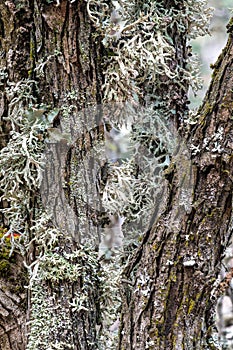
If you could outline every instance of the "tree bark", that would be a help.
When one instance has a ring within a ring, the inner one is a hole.
[[[6,149],[24,130],[25,125],[20,124],[22,119],[31,120],[29,134],[39,148],[43,144],[47,162],[42,187],[38,188],[26,173],[25,178],[20,171],[15,179],[20,183],[15,192],[25,190],[26,202],[22,201],[23,213],[19,218],[20,243],[10,236],[16,251],[11,252],[10,242],[5,239],[0,252],[0,348],[12,350],[21,349],[98,349],[101,345],[100,339],[104,321],[104,311],[101,307],[109,296],[103,283],[113,275],[105,276],[97,253],[100,240],[98,229],[88,205],[83,207],[87,224],[82,231],[80,221],[83,213],[77,203],[71,184],[73,174],[83,165],[82,160],[102,137],[104,125],[97,122],[92,129],[86,107],[102,103],[105,80],[102,63],[111,62],[117,43],[107,49],[103,47],[104,32],[100,35],[95,27],[86,1],[11,0],[0,3],[0,83],[1,149]],[[188,28],[185,16],[185,4],[179,4],[175,1],[158,1],[165,10],[174,9],[178,19],[173,22],[169,16],[164,16],[161,31],[173,45],[174,56],[169,62],[170,72],[178,74],[178,81],[163,75],[157,87],[152,87],[148,81],[141,83],[140,103],[146,104],[147,94],[151,94],[150,99],[161,112],[166,111],[168,117],[184,138],[191,155],[191,166],[189,157],[181,157],[182,147],[165,172],[164,189],[166,196],[163,212],[144,236],[141,244],[124,270],[122,296],[122,309],[118,349],[204,349],[203,335],[210,324],[209,318],[213,301],[209,298],[220,267],[220,262],[231,235],[232,195],[232,34],[224,52],[215,66],[214,77],[205,101],[199,112],[199,122],[190,130],[184,127],[183,119],[187,114],[187,97],[188,81],[184,76],[188,54],[186,32],[179,33],[179,10],[182,15],[181,26]],[[3,196],[1,202],[2,211],[0,233],[2,238],[11,225],[7,210],[15,197],[11,194],[11,199]],[[39,118],[41,126],[46,118],[51,121],[44,130],[30,134],[35,125],[32,118]],[[37,158],[29,157],[30,162],[25,164],[25,169],[36,171],[38,167]],[[42,217],[41,201],[51,210],[52,218]],[[29,142],[23,138],[18,150],[28,152]],[[89,180],[87,191],[94,192],[95,182]],[[87,167],[93,177],[92,156]],[[96,11],[100,13],[106,9],[98,5]],[[12,173],[16,169],[12,160]],[[15,287],[12,279],[19,281]],[[14,178],[9,177],[9,182],[15,182]],[[91,249],[85,245],[91,241]],[[2,152],[1,161],[5,158]]]
[[[30,7],[15,12],[15,4],[9,0],[8,4],[1,2],[0,7],[0,48],[1,56],[0,60],[1,78],[0,108],[1,124],[1,149],[9,142],[10,123],[4,119],[8,113],[8,103],[5,91],[7,79],[16,82],[28,76],[28,71],[31,66],[31,62],[29,58],[30,46],[30,34],[31,12]],[[14,252],[9,258],[10,250],[10,245],[9,241],[0,246],[0,294],[0,316],[0,349],[25,349],[27,332],[26,324],[27,312],[27,292],[24,287],[28,285],[28,280],[27,273],[23,264],[23,258],[19,252]],[[4,214],[1,213],[1,239],[2,237],[2,230],[7,224]],[[5,208],[7,204],[1,200],[1,207]]]
[[[166,207],[159,219],[154,223],[152,229],[147,232],[140,247],[125,270],[124,301],[121,324],[119,349],[202,349],[211,348],[211,336],[208,331],[213,321],[210,311],[216,301],[211,298],[211,292],[219,272],[225,249],[230,242],[232,233],[232,192],[233,188],[232,139],[233,124],[232,119],[232,60],[233,54],[232,33],[230,33],[228,42],[214,67],[213,78],[203,104],[198,113],[198,121],[187,140],[191,155],[192,164],[190,169],[181,167],[174,160],[166,171],[166,184],[168,191]],[[183,185],[182,179],[189,176],[188,171],[192,173],[190,185],[192,189],[191,208],[183,209],[180,194]]]
[[[5,247],[0,252],[1,256],[0,261],[0,349],[8,350],[17,349],[21,350],[25,349],[27,328],[26,327],[27,299],[27,294],[24,287],[28,284],[27,271],[22,268],[22,259],[21,255],[14,253],[9,259],[9,248]]]
[[[26,81],[32,94],[28,101],[24,100],[17,108],[21,108],[21,113],[30,108],[36,110],[56,107],[60,114],[50,123],[51,134],[55,128],[65,129],[60,124],[60,115],[66,115],[72,129],[79,110],[90,104],[96,104],[100,99],[101,68],[97,57],[100,49],[99,39],[94,37],[85,1],[62,1],[58,4],[47,1],[40,0],[36,1],[8,1],[0,3],[1,53],[1,126],[2,130],[1,147],[6,146],[10,138],[9,133],[12,128],[10,121],[3,118],[14,115],[16,108],[10,109],[12,98],[7,97],[6,88]],[[27,275],[23,262],[29,267],[38,269],[37,259],[41,252],[31,229],[39,218],[34,215],[39,210],[38,189],[31,193],[28,217],[25,223],[25,234],[30,245],[25,256],[20,258],[20,252],[14,253],[11,258],[6,258],[3,245],[1,256],[1,349],[25,349],[28,343],[29,348],[43,349],[58,343],[64,348],[85,349],[96,349],[96,323],[101,324],[98,314],[99,300],[97,283],[98,285],[98,262],[95,271],[92,270],[94,264],[82,261],[82,257],[71,257],[72,252],[76,251],[80,238],[76,226],[70,224],[71,218],[68,214],[71,230],[67,225],[67,215],[61,207],[64,203],[64,179],[65,156],[61,157],[62,145],[52,141],[47,147],[47,161],[51,161],[52,166],[46,168],[47,173],[40,191],[44,200],[44,205],[50,207],[53,218],[49,225],[63,225],[64,236],[58,247],[54,246],[51,254],[73,270],[79,265],[83,272],[72,281],[63,276],[64,281],[53,281],[48,278],[38,283],[34,291],[30,285],[27,294],[20,283],[27,287],[29,281],[21,278],[22,273]],[[84,306],[71,305],[78,293],[88,294],[89,301],[83,303],[91,309],[87,312]],[[9,228],[10,221],[2,214],[2,229]],[[41,321],[38,312],[35,317],[32,307],[34,303],[45,319]],[[14,289],[13,275],[19,281]],[[70,149],[65,142],[63,147],[65,152]],[[55,194],[57,214],[52,198]],[[8,204],[4,201],[1,206],[5,208]],[[52,323],[57,319],[57,325],[53,327]],[[38,324],[44,329],[41,333]],[[49,269],[45,262],[44,269]],[[44,310],[40,311],[42,302]],[[34,102],[30,107],[29,100]],[[91,282],[85,280],[89,276]],[[49,322],[44,320],[50,316]],[[63,217],[58,216],[63,212]]]

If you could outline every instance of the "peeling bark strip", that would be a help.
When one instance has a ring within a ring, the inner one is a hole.
[[[233,110],[232,106],[233,94],[232,90],[233,82],[233,38],[231,33],[226,47],[214,67],[213,79],[203,105],[200,109],[198,122],[191,132],[188,141],[189,146],[192,151],[193,171],[194,175],[192,205],[191,211],[179,216],[179,204],[176,200],[179,179],[185,175],[172,162],[166,182],[170,193],[165,211],[146,235],[139,249],[125,271],[124,302],[122,314],[119,349],[142,349],[167,350],[182,349],[189,350],[206,349],[206,342],[210,347],[211,340],[207,330],[211,325],[211,302],[210,295],[219,270],[224,251],[230,240],[232,232],[233,152]]]

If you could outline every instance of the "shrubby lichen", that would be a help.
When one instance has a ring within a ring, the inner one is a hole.
[[[104,55],[102,60],[103,74],[102,96],[104,103],[123,101],[129,101],[129,108],[125,105],[107,122],[121,133],[124,127],[127,128],[126,112],[137,117],[131,120],[129,143],[138,157],[143,153],[143,160],[128,156],[119,163],[108,162],[108,177],[101,194],[101,205],[107,213],[124,216],[132,228],[137,220],[144,220],[146,224],[150,210],[153,206],[158,184],[163,170],[170,162],[170,155],[175,152],[174,135],[167,126],[166,121],[178,113],[177,105],[182,104],[186,96],[188,86],[199,87],[199,79],[193,79],[197,75],[190,55],[176,41],[177,37],[176,33],[183,33],[183,40],[188,44],[189,40],[208,32],[207,23],[211,12],[206,8],[207,0],[198,0],[174,1],[174,5],[164,9],[164,1],[130,1],[124,0],[112,1],[86,0],[87,10],[91,21],[102,41]],[[39,195],[44,161],[44,143],[47,136],[47,131],[57,111],[51,110],[49,106],[38,105],[34,93],[37,88],[36,81],[28,79],[16,83],[8,81],[5,91],[8,102],[8,114],[6,118],[11,125],[10,141],[0,152],[1,189],[1,199],[7,203],[2,210],[9,227],[3,238],[13,232],[19,233],[22,238],[16,241],[12,235],[12,251],[16,246],[24,253],[29,251],[32,243],[36,248],[36,256],[34,261],[25,263],[30,276],[31,306],[30,332],[28,350],[39,349],[55,349],[72,348],[73,325],[65,307],[78,318],[80,313],[92,311],[89,301],[92,288],[97,288],[102,295],[98,300],[105,318],[104,329],[98,332],[97,340],[102,348],[115,349],[117,332],[110,327],[117,321],[117,313],[120,306],[119,281],[121,268],[118,260],[102,263],[102,270],[93,246],[88,249],[82,246],[71,252],[67,247],[71,246],[71,239],[52,226],[50,215],[44,211]],[[88,168],[88,160],[78,160],[72,164],[71,186],[74,196],[83,201],[83,188],[78,188],[79,182],[75,180],[79,174],[82,164],[87,163],[84,168]],[[77,107],[65,102],[61,110],[64,117],[69,117]],[[70,283],[76,288],[72,299],[67,301],[66,287]],[[48,56],[47,61],[38,63],[36,74],[43,76],[43,69],[52,56]],[[67,330],[66,342],[58,342],[54,335]],[[3,69],[0,73],[0,79],[7,80],[7,72]],[[137,110],[141,102],[144,106],[142,116]],[[103,143],[99,142],[96,152],[100,154]],[[87,220],[87,210],[79,215]],[[76,103],[76,96],[71,92],[72,103]],[[181,122],[186,117],[182,114],[179,118]],[[53,285],[53,291],[49,290],[49,285]],[[45,1],[52,5],[53,1]],[[138,123],[143,117],[143,123]]]
[[[198,36],[207,34],[211,11],[207,6],[207,0],[196,1],[192,0],[182,1],[175,1],[166,9],[163,1],[110,1],[87,0],[87,4],[89,16],[98,33],[102,38],[102,43],[104,47],[103,68],[104,82],[102,87],[103,101],[107,104],[111,102],[128,101],[131,107],[129,110],[126,105],[122,108],[123,112],[111,113],[108,121],[113,128],[120,130],[130,124],[130,136],[133,152],[141,156],[138,170],[134,157],[118,162],[108,162],[108,177],[102,192],[102,205],[108,213],[117,213],[125,218],[125,222],[122,228],[126,236],[134,227],[134,221],[143,220],[147,223],[154,205],[158,189],[164,168],[169,166],[171,156],[176,154],[176,148],[181,141],[172,131],[171,120],[177,118],[181,124],[190,120],[188,109],[183,109],[188,100],[187,95],[188,88],[192,87],[195,91],[201,87],[201,81],[198,70],[197,58],[191,54],[190,40]],[[181,178],[180,203],[181,207],[188,211],[190,207],[189,193],[186,185],[190,180],[187,175],[185,184]],[[143,116],[130,121],[132,114],[137,115],[139,103],[144,104]],[[187,164],[188,156],[179,163],[183,170],[183,161]],[[106,339],[110,334],[106,329]],[[72,187],[76,188],[74,179]],[[137,224],[135,230],[139,232]],[[140,125],[137,129],[138,120]],[[182,43],[180,36],[182,32]],[[170,124],[166,124],[167,119]]]
[[[46,349],[74,349],[73,340],[75,336],[73,332],[75,326],[77,333],[82,325],[81,316],[85,313],[92,311],[93,313],[91,295],[101,287],[102,277],[100,273],[99,264],[96,254],[91,247],[82,247],[70,253],[63,250],[60,245],[39,258],[36,267],[36,272],[34,279],[29,287],[31,292],[32,310],[30,321],[30,332],[29,341],[27,349],[31,350],[40,348],[41,350]],[[100,298],[96,294],[96,305],[100,304]],[[64,339],[58,342],[58,333]],[[77,336],[81,336],[81,332]]]
[[[90,18],[103,38],[103,44],[106,50],[104,62],[104,76],[103,93],[105,102],[131,99],[135,100],[135,94],[139,97],[152,97],[155,101],[159,89],[162,84],[170,84],[172,79],[177,85],[183,85],[186,90],[187,84],[196,87],[200,85],[198,75],[192,73],[193,67],[193,60],[190,54],[184,59],[176,46],[175,37],[175,32],[182,33],[186,42],[200,35],[208,33],[208,24],[211,13],[206,0],[196,1],[191,0],[180,2],[174,2],[174,6],[165,9],[162,1],[121,1],[101,2],[94,0],[87,1]]]

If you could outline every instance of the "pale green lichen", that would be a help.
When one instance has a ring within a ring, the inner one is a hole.
[[[8,115],[4,118],[11,123],[10,139],[6,147],[3,148],[0,153],[0,171],[2,178],[0,187],[2,192],[1,199],[8,203],[1,211],[4,213],[4,217],[9,228],[4,237],[13,232],[19,233],[24,241],[28,243],[29,231],[25,218],[31,211],[31,193],[39,190],[41,184],[44,161],[44,143],[48,129],[57,111],[49,111],[49,107],[42,105],[36,105],[36,101],[33,95],[33,91],[36,87],[36,82],[28,79],[17,83],[9,82],[5,90],[9,103]],[[12,250],[16,244],[21,250],[26,247],[13,239],[12,235]]]
[[[109,178],[102,193],[101,204],[107,213],[124,216],[131,226],[137,228],[137,220],[143,218],[145,225],[148,220],[158,188],[155,183],[159,184],[163,169],[169,165],[170,157],[175,151],[174,135],[164,122],[177,112],[171,105],[174,99],[172,87],[176,84],[185,90],[189,84],[199,87],[199,80],[192,79],[197,72],[189,57],[182,67],[177,62],[173,65],[176,50],[175,43],[171,37],[173,31],[183,33],[187,41],[198,35],[203,35],[208,32],[206,24],[211,13],[205,8],[206,1],[184,0],[180,8],[164,9],[161,1],[110,1],[86,0],[87,8],[90,19],[102,41],[105,52],[102,63],[103,67],[104,83],[102,87],[103,101],[107,103],[114,101],[130,101],[131,107],[122,106],[123,113],[113,114],[109,124],[123,133],[123,128],[131,130],[128,137],[130,147],[135,151],[136,156],[145,155],[144,159],[137,159],[142,169],[137,173],[137,161],[129,155],[119,164],[112,162],[109,166]],[[8,222],[9,229],[5,237],[12,232],[19,232],[23,238],[19,242],[12,239],[12,250],[16,247],[23,252],[29,252],[31,238],[37,247],[37,256],[30,266],[26,265],[30,278],[29,286],[32,295],[31,318],[29,323],[30,331],[28,350],[72,348],[70,335],[74,330],[66,309],[57,303],[57,292],[50,293],[47,281],[54,285],[65,283],[77,283],[81,277],[84,283],[81,291],[77,288],[67,307],[74,313],[87,312],[91,307],[88,300],[93,280],[99,283],[100,302],[102,310],[102,315],[105,319],[103,331],[99,331],[98,340],[103,349],[116,349],[117,334],[109,328],[117,321],[120,304],[119,284],[121,268],[119,260],[109,261],[100,268],[97,254],[93,253],[93,246],[88,249],[82,247],[71,253],[60,251],[64,238],[68,244],[72,237],[65,237],[58,228],[53,228],[51,217],[42,207],[42,203],[38,203],[29,228],[25,218],[31,215],[31,194],[39,192],[44,161],[44,144],[48,129],[57,111],[51,111],[49,107],[38,105],[34,92],[37,88],[36,81],[28,79],[17,83],[8,81],[5,91],[9,106],[7,118],[12,128],[9,143],[0,152],[1,183],[2,199],[9,204],[3,209],[4,216]],[[72,165],[71,186],[73,193],[82,205],[88,197],[84,188],[79,187],[82,168],[88,168],[88,158],[81,163],[78,158]],[[77,96],[72,90],[64,99],[64,103],[61,109],[62,116],[67,120],[77,112]],[[142,114],[133,118],[129,127],[125,114],[132,116],[143,97],[154,102],[152,107],[146,106]],[[35,72],[39,78],[44,76],[44,69],[59,52],[55,52],[36,64]],[[54,337],[60,331],[69,333],[66,343],[59,343]],[[94,151],[94,156],[101,154],[105,143],[99,143]],[[142,288],[137,292],[149,294],[142,276],[140,282]],[[162,84],[166,85],[166,95],[158,96]],[[0,80],[5,82],[7,75],[4,69],[0,72]],[[85,210],[80,216],[80,220],[88,221]],[[119,19],[113,19],[113,10],[119,13]],[[60,5],[60,1],[47,1],[47,4],[55,4]],[[143,126],[136,123],[143,118]],[[53,308],[58,308],[55,317]],[[92,241],[96,245],[96,236]],[[78,127],[81,120],[76,120]]]
[[[30,334],[27,349],[33,350],[38,348],[42,349],[61,349],[65,348],[75,349],[72,344],[74,324],[72,323],[85,313],[89,312],[92,307],[90,301],[90,297],[98,286],[101,295],[102,281],[97,254],[93,251],[92,247],[81,247],[71,253],[62,252],[60,246],[52,252],[48,252],[39,258],[37,264],[32,268],[36,270],[34,280],[32,277],[30,286],[32,306],[30,322]],[[66,283],[73,285],[73,293],[67,293],[64,287]],[[67,341],[57,341],[58,334],[64,338],[64,334]],[[97,306],[100,302],[97,298],[95,301]],[[52,286],[51,291],[48,285]]]
[[[181,85],[186,86],[187,84],[192,85],[197,89],[200,85],[200,80],[197,74],[193,59],[188,56],[184,65],[174,64],[174,58],[176,54],[176,50],[175,43],[171,37],[171,33],[175,30],[183,34],[187,41],[201,35],[208,33],[208,24],[211,14],[211,10],[206,6],[208,1],[183,1],[182,5],[172,6],[168,9],[165,9],[162,2],[149,1],[145,2],[114,1],[108,2],[100,2],[96,0],[87,0],[89,17],[103,38],[103,44],[106,49],[106,55],[104,58],[104,72],[105,82],[103,86],[104,101],[122,101],[130,98],[134,99],[135,94],[141,96],[149,95],[155,98],[156,92],[161,83],[166,83],[164,77],[170,78],[166,81],[169,83],[171,79]]]

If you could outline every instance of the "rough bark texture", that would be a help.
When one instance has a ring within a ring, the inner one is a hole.
[[[201,338],[203,334],[202,321],[209,317],[210,293],[219,269],[219,262],[230,237],[230,221],[232,210],[232,75],[232,59],[233,55],[232,34],[230,40],[222,56],[216,64],[213,81],[200,113],[200,119],[187,140],[190,150],[194,150],[190,167],[186,169],[186,160],[177,162],[175,158],[166,172],[167,202],[163,213],[143,239],[142,244],[125,270],[121,326],[119,336],[119,349],[167,349],[203,349]],[[0,1],[0,41],[1,89],[0,114],[2,119],[1,130],[1,147],[5,146],[9,138],[10,124],[3,119],[8,114],[9,102],[4,91],[10,81],[15,83],[30,78],[37,107],[42,104],[58,108],[71,119],[70,128],[80,116],[76,112],[92,103],[100,103],[102,81],[100,59],[102,38],[96,36],[87,14],[87,3],[83,1],[60,1],[59,5],[43,0]],[[52,330],[50,336],[51,342],[60,344],[65,349],[97,349],[97,330],[102,327],[98,312],[98,265],[94,273],[86,263],[89,290],[88,310],[73,311],[69,302],[84,285],[84,275],[74,281],[64,280],[56,282],[45,279],[40,287],[47,305],[60,322],[57,328]],[[30,292],[27,296],[23,287],[27,282],[21,257],[16,253],[9,259],[3,247],[0,256],[0,349],[5,350],[25,349],[27,341],[26,321],[31,317]],[[176,112],[176,127],[180,126],[182,117],[186,110],[186,87],[170,85],[161,83],[161,99],[166,100],[166,94],[173,95],[170,105]],[[175,57],[171,65],[184,67],[187,55],[185,34],[180,37],[175,25],[170,35],[174,41]],[[54,257],[64,258],[75,249],[80,239],[74,222],[73,233],[74,241],[63,239],[53,252]],[[57,168],[48,170],[54,175],[65,162],[75,158],[71,153],[67,159],[60,157],[59,149],[51,146],[50,154]],[[53,192],[62,192],[57,198],[61,207],[64,202],[63,183],[59,182],[53,188],[48,180],[44,187]],[[181,200],[183,183],[193,192],[186,207]],[[28,265],[35,261],[37,247],[32,243],[25,261]],[[81,263],[85,268],[85,260],[79,257],[68,262],[74,267]],[[178,11],[183,9],[173,1],[165,1],[165,7],[176,6]],[[64,128],[59,114],[52,126]],[[36,209],[37,202],[33,193],[30,206]],[[26,219],[29,227],[34,219],[33,215]],[[3,214],[2,226],[8,226]],[[21,282],[15,288],[13,279]],[[57,214],[55,222],[63,221]],[[49,201],[48,206],[55,205]]]
[[[39,0],[37,1],[8,1],[0,3],[0,20],[1,88],[1,148],[7,144],[10,124],[4,120],[8,113],[8,103],[4,89],[9,81],[17,83],[25,79],[31,79],[33,87],[33,93],[37,106],[41,104],[50,105],[51,108],[58,107],[68,108],[66,111],[74,125],[79,110],[91,103],[97,103],[100,99],[99,95],[100,71],[97,55],[99,48],[98,38],[94,38],[87,12],[86,1],[76,1],[72,4],[68,1],[61,1],[60,5],[47,1]],[[27,285],[28,281],[22,280],[21,276],[24,272],[23,259],[30,265],[34,260],[37,253],[35,245],[32,243],[27,257],[21,258],[17,253],[10,258],[5,253],[5,248],[1,251],[0,314],[1,318],[0,335],[0,346],[1,350],[14,349],[25,349],[27,341],[26,323],[29,319],[31,310],[30,293],[26,294],[21,282]],[[51,335],[51,342],[59,339],[60,343],[69,341],[69,345],[79,349],[95,349],[96,345],[90,345],[96,337],[96,324],[98,317],[95,310],[99,307],[96,293],[99,287],[94,287],[95,282],[92,283],[92,290],[89,295],[92,305],[90,314],[72,312],[68,302],[83,285],[82,276],[76,283],[65,282],[52,287],[51,289],[49,280],[42,286],[46,291],[44,297],[49,300],[55,295],[56,302],[61,305],[61,309],[55,307],[53,313],[56,319],[56,311],[60,317],[60,309],[66,310],[64,318],[64,325],[69,319],[73,323],[72,334],[64,329],[59,329]],[[55,193],[59,208],[64,204],[64,193],[61,181],[61,168],[64,160],[56,143],[47,147],[47,151],[51,154],[46,158],[54,163],[51,168],[47,168],[47,174],[50,180],[46,185],[46,176],[44,182],[44,198],[46,203],[45,192],[49,188],[48,198],[52,199],[51,192]],[[76,244],[67,243],[65,239],[60,245],[60,254],[72,252]],[[62,210],[54,218],[53,224],[60,224],[63,218],[58,217]],[[31,205],[36,210],[37,202],[32,194]],[[72,91],[76,93],[75,98],[68,99],[67,94]],[[60,121],[59,115],[54,122],[54,127],[59,127]],[[5,220],[3,214],[1,226],[5,227],[9,224]],[[49,201],[45,204],[53,208],[54,204]],[[31,215],[28,224],[32,225],[33,215]],[[67,229],[65,221],[62,228]],[[72,103],[74,109],[68,109]],[[54,178],[55,182],[51,184],[51,178]],[[78,235],[74,241],[79,242]],[[74,234],[75,228],[71,225]]]
[[[66,113],[70,121],[70,129],[75,122],[78,117],[77,111],[89,105],[98,102],[99,98],[100,69],[98,69],[97,53],[99,49],[98,39],[94,38],[87,12],[86,3],[82,1],[76,1],[72,4],[68,1],[63,1],[57,6],[40,1],[35,1],[33,11],[33,40],[35,59],[38,67],[38,62],[46,63],[43,67],[41,72],[37,71],[32,73],[38,81],[38,100],[42,103],[53,103],[57,108],[61,107],[61,115]],[[64,349],[70,346],[75,349],[93,349],[97,348],[96,337],[96,325],[99,321],[98,316],[98,288],[96,284],[96,272],[89,271],[91,284],[92,285],[88,292],[89,296],[88,307],[90,311],[73,311],[69,303],[76,295],[77,291],[81,291],[85,282],[85,277],[81,275],[77,282],[69,282],[63,281],[48,288],[49,280],[44,286],[46,291],[45,296],[48,300],[55,298],[55,304],[59,303],[60,307],[54,309],[53,315],[65,323],[50,334],[51,342],[63,344]],[[47,203],[51,209],[56,206],[57,213],[53,212],[54,218],[59,227],[63,226],[63,233],[72,233],[75,242],[71,245],[67,242],[60,243],[60,256],[75,249],[76,243],[81,241],[77,233],[77,225],[69,212],[64,210],[64,178],[60,168],[64,170],[65,156],[61,156],[60,148],[51,146],[49,151],[51,158],[47,157],[47,161],[52,160],[51,174],[47,174],[50,181],[47,185],[48,190],[57,195],[53,203]],[[67,219],[74,222],[72,228],[68,230]],[[60,121],[59,115],[53,125],[59,128]],[[71,264],[86,264],[79,259]],[[72,97],[67,97],[70,92],[76,94]],[[40,72],[43,77],[38,77]],[[50,183],[53,178],[55,183]],[[60,128],[64,130],[62,123]],[[72,326],[66,327],[66,323]],[[72,129],[67,131],[72,133]]]
[[[168,191],[166,207],[163,213],[144,238],[141,246],[128,266],[125,271],[125,300],[122,312],[121,331],[119,349],[188,349],[204,349],[209,340],[208,327],[212,323],[210,310],[211,304],[210,295],[219,270],[224,250],[230,240],[232,232],[232,193],[233,187],[232,178],[233,174],[232,151],[233,147],[232,98],[232,86],[233,54],[232,33],[227,44],[214,69],[212,82],[204,103],[199,112],[199,119],[197,124],[191,132],[188,142],[190,149],[195,149],[190,145],[199,146],[199,152],[193,152],[191,169],[184,169],[174,161],[166,172]],[[182,208],[179,195],[182,185],[181,179],[188,176],[191,180],[192,191],[191,206],[187,209]],[[192,171],[192,177],[189,177],[188,171]]]
[[[5,248],[0,250],[0,350],[7,350],[16,349],[21,350],[25,349],[26,333],[27,329],[25,324],[26,318],[27,303],[26,300],[27,294],[24,287],[28,284],[26,270],[22,270],[22,257],[18,254],[13,254],[9,259],[9,249]]]
[[[28,71],[31,65],[30,54],[30,34],[31,14],[30,7],[25,11],[23,8],[17,11],[13,2],[0,2],[0,40],[1,92],[0,110],[1,122],[1,139],[0,143],[1,147],[5,146],[9,136],[10,124],[2,119],[7,116],[8,102],[4,90],[6,86],[7,75],[13,82],[28,77]],[[1,350],[21,349],[25,349],[26,343],[26,335],[27,293],[24,287],[28,283],[25,270],[23,264],[23,259],[20,254],[16,253],[9,257],[10,250],[8,242],[8,246],[1,246],[0,251],[0,346]],[[4,217],[5,216],[1,215],[1,225],[5,226]],[[2,203],[3,208],[6,203]]]

